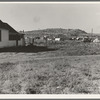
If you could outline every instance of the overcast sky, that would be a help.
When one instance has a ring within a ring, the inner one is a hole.
[[[74,4],[49,4],[51,3],[43,4],[39,4],[29,3],[31,4],[25,3],[17,3],[13,4],[9,3],[3,4],[5,3],[0,3],[0,19],[3,21],[8,23],[9,24],[18,31],[23,30],[34,30],[38,29],[53,28],[64,28],[69,29],[67,28],[74,29],[81,29],[86,31],[87,32],[91,32],[92,27],[95,33],[100,33],[100,3],[96,4],[83,4],[85,3],[78,4],[72,3]]]

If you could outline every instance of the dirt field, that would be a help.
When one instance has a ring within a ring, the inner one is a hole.
[[[62,43],[48,44],[48,47],[24,47],[24,49],[20,47],[21,48],[11,48],[1,49],[0,52],[0,93],[7,94],[77,94],[81,93],[86,94],[99,94],[100,92],[100,43],[95,44],[93,43],[84,43],[67,41]]]

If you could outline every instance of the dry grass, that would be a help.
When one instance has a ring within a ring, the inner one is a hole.
[[[98,75],[97,77],[95,74],[100,71],[98,71],[96,68],[92,73],[92,65],[88,66],[84,63],[84,65],[79,67],[79,66],[74,65],[70,64],[71,62],[65,59],[55,59],[55,61],[45,60],[45,62],[42,60],[36,62],[36,61],[24,63],[16,64],[15,65],[10,63],[8,65],[8,69],[6,66],[4,71],[4,68],[0,68],[1,72],[2,72],[1,75],[2,76],[0,79],[0,89],[1,93],[8,93],[13,94],[11,93],[17,94],[15,93],[23,94],[21,93],[34,94],[61,94],[86,93],[99,93],[99,91],[97,87],[94,86],[99,84],[93,84],[93,80],[98,80]],[[78,61],[74,62],[77,63],[77,62]],[[80,62],[81,64],[81,61]]]
[[[99,44],[92,44],[76,43],[72,42],[74,43],[69,42],[71,43],[64,45],[66,44],[61,45],[60,43],[56,44],[56,48],[60,48],[59,50],[55,51],[44,52],[34,53],[13,53],[15,52],[9,53],[0,53],[1,57],[0,58],[0,93],[3,94],[80,94],[78,93],[85,94],[99,94],[100,92],[99,88],[100,86],[99,84],[100,80],[100,56],[98,55],[91,55],[91,53],[95,52],[99,55]],[[83,50],[87,56],[82,56],[83,54]],[[52,49],[55,45],[51,45]],[[80,55],[81,53],[81,56],[76,56],[76,55]],[[84,50],[82,49],[85,48]],[[67,55],[72,55],[70,56]]]

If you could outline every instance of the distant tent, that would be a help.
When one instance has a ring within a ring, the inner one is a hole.
[[[97,38],[96,38],[92,41],[96,43],[100,42],[100,40]]]

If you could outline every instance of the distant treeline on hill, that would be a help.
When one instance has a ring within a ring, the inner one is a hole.
[[[25,34],[28,35],[36,36],[49,35],[55,35],[62,34],[68,36],[66,37],[75,36],[86,35],[88,34],[84,31],[79,29],[69,29],[55,28],[47,28],[49,29],[37,30],[29,31],[25,31]]]

